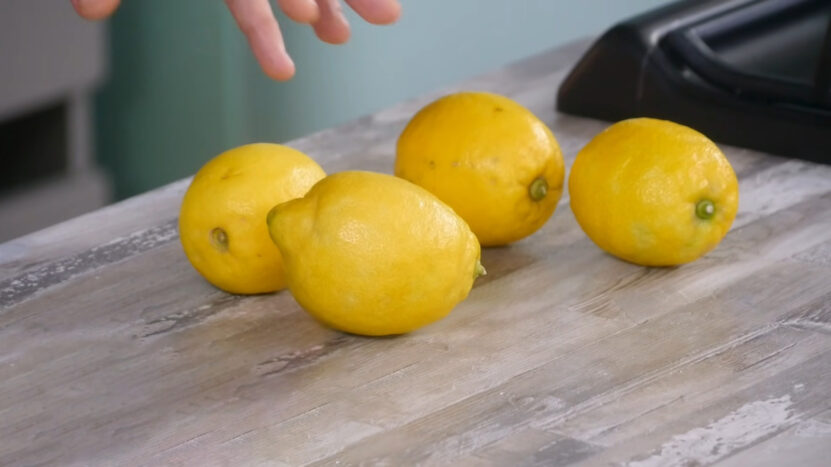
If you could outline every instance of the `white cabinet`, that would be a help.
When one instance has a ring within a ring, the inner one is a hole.
[[[104,206],[110,199],[109,181],[94,165],[92,106],[93,92],[105,77],[106,57],[105,24],[88,22],[77,17],[68,0],[1,0],[0,5],[0,170],[7,171],[0,180],[0,242]],[[45,175],[20,170],[20,158],[31,158],[22,165],[60,167]],[[56,124],[62,133],[59,146],[36,144],[38,138],[54,137]],[[50,131],[38,129],[45,121]],[[40,111],[45,116],[37,118]],[[18,129],[25,126],[25,133]]]

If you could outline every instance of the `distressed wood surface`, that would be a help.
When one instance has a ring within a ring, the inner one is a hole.
[[[640,268],[605,255],[583,235],[570,212],[567,195],[542,231],[510,247],[484,250],[482,259],[489,272],[448,318],[409,335],[381,340],[349,336],[324,328],[305,315],[287,292],[251,297],[230,296],[210,287],[190,268],[177,239],[176,216],[186,180],[0,246],[0,465],[572,465],[827,465],[831,443],[831,168],[728,147],[724,148],[740,178],[741,206],[733,229],[717,249],[699,261],[677,268]],[[407,119],[426,102],[451,89],[477,89],[504,93],[529,107],[552,127],[570,164],[579,148],[608,123],[555,114],[552,106],[559,81],[588,44],[582,42],[560,48],[487,75],[292,143],[318,160],[329,173],[349,168],[391,172],[395,140]]]

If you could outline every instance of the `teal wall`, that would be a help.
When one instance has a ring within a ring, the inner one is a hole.
[[[98,109],[98,149],[101,161],[114,175],[117,196],[123,197],[139,193],[193,173],[207,160],[227,148],[254,141],[285,141],[367,114],[423,92],[441,87],[582,36],[597,34],[620,19],[667,2],[662,0],[403,0],[403,16],[395,26],[380,27],[363,24],[353,13],[348,15],[354,30],[349,44],[334,47],[318,41],[309,27],[294,24],[280,16],[286,42],[298,68],[295,79],[284,84],[268,80],[260,71],[222,2],[198,0],[127,0],[111,22],[111,79],[100,94]]]

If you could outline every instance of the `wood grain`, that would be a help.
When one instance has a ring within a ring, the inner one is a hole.
[[[489,272],[449,317],[418,332],[396,338],[370,339],[341,334],[319,325],[301,310],[288,293],[247,297],[229,296],[209,286],[190,267],[177,240],[176,215],[188,179],[0,246],[0,465],[634,465],[825,465],[831,446],[831,168],[725,146],[740,181],[740,210],[732,230],[718,248],[697,262],[677,268],[642,268],[619,261],[597,250],[576,225],[565,194],[554,216],[540,232],[510,247],[484,250],[482,259]],[[454,89],[476,89],[504,93],[530,108],[553,128],[570,166],[576,152],[608,123],[556,114],[553,105],[557,84],[588,44],[581,41],[292,143],[318,160],[329,173],[350,168],[391,172],[395,139],[409,117],[429,100]]]

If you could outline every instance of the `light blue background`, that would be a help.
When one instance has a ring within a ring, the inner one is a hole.
[[[99,159],[113,173],[118,197],[135,194],[193,173],[206,161],[226,148],[254,141],[282,142],[353,119],[432,89],[439,88],[580,37],[596,35],[619,20],[664,3],[668,0],[403,0],[403,14],[396,26],[378,27],[363,23],[351,11],[352,39],[347,45],[333,46],[319,42],[309,27],[294,24],[280,16],[286,42],[297,66],[297,76],[287,84],[271,81],[261,73],[240,33],[220,0],[126,0],[112,22],[112,78],[100,94],[97,119]]]

